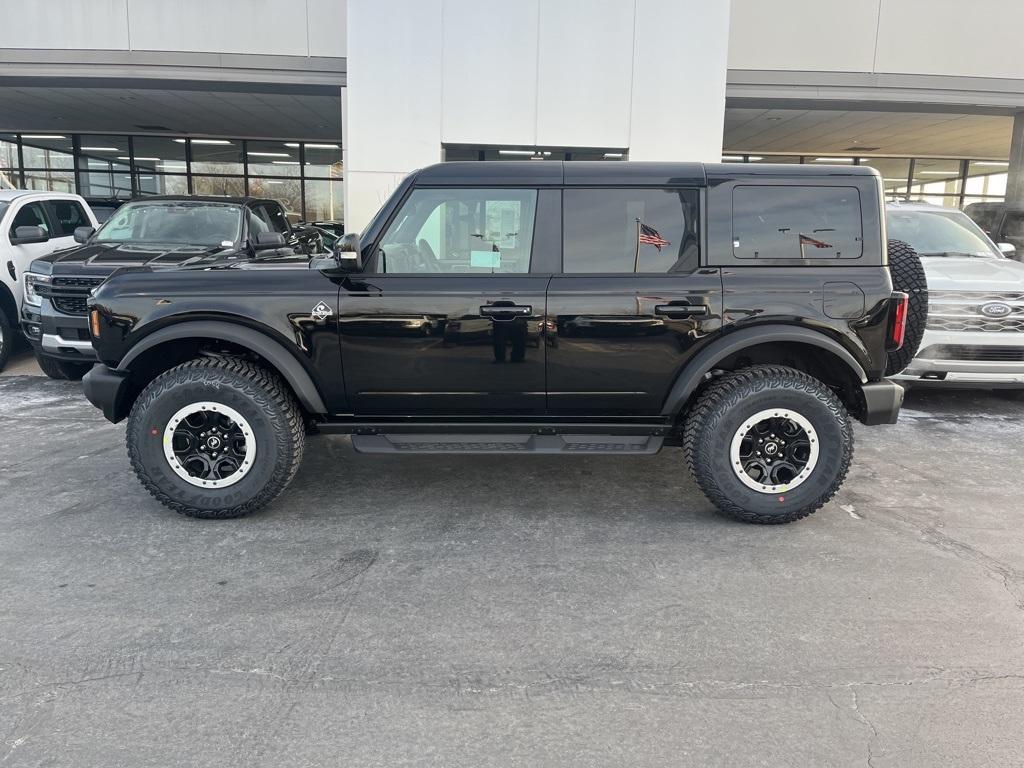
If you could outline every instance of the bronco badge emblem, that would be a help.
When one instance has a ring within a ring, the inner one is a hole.
[[[314,319],[319,321],[325,319],[331,315],[333,311],[329,305],[322,301],[321,301],[312,309],[311,314]]]

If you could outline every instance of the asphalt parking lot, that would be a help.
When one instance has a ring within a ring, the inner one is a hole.
[[[311,437],[301,472],[288,495],[252,518],[220,522],[184,519],[161,507],[137,484],[124,455],[122,425],[110,425],[81,398],[79,385],[27,375],[30,365],[0,379],[0,764],[6,766],[592,765],[993,766],[1024,763],[1024,500],[1024,404],[985,394],[911,391],[899,426],[858,430],[854,469],[836,500],[806,521],[783,527],[751,527],[719,518],[695,488],[675,448],[654,457],[372,457],[355,454],[345,438]]]

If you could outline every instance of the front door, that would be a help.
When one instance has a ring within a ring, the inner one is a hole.
[[[699,191],[685,188],[565,189],[563,205],[563,269],[549,284],[547,326],[555,331],[548,341],[548,402],[551,415],[658,415],[677,376],[700,340],[721,327],[722,282],[719,270],[700,267]]]
[[[539,217],[550,215],[538,210],[538,200],[547,198],[534,189],[430,189],[414,189],[395,215],[376,248],[365,273],[352,276],[343,284],[339,304],[339,330],[346,385],[356,415],[538,415],[545,411],[545,351],[543,329],[546,289],[551,275],[531,270],[535,248],[534,230]]]

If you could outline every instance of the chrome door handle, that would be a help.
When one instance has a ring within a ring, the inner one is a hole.
[[[532,305],[487,305],[480,307],[480,315],[500,319],[505,318],[523,317],[532,315]]]
[[[660,315],[672,318],[676,318],[700,316],[707,316],[709,313],[709,308],[705,305],[679,304],[669,304],[657,305],[654,311],[656,315]]]

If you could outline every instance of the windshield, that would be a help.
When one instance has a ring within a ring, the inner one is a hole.
[[[922,256],[963,256],[989,258],[1003,258],[980,228],[965,214],[956,210],[933,210],[889,209],[886,218],[888,238],[907,242]]]
[[[94,241],[104,243],[129,243],[174,245],[178,244],[210,247],[221,246],[228,247],[233,245],[241,238],[242,210],[238,205],[204,202],[182,201],[143,201],[126,204],[117,210],[98,231]]]

